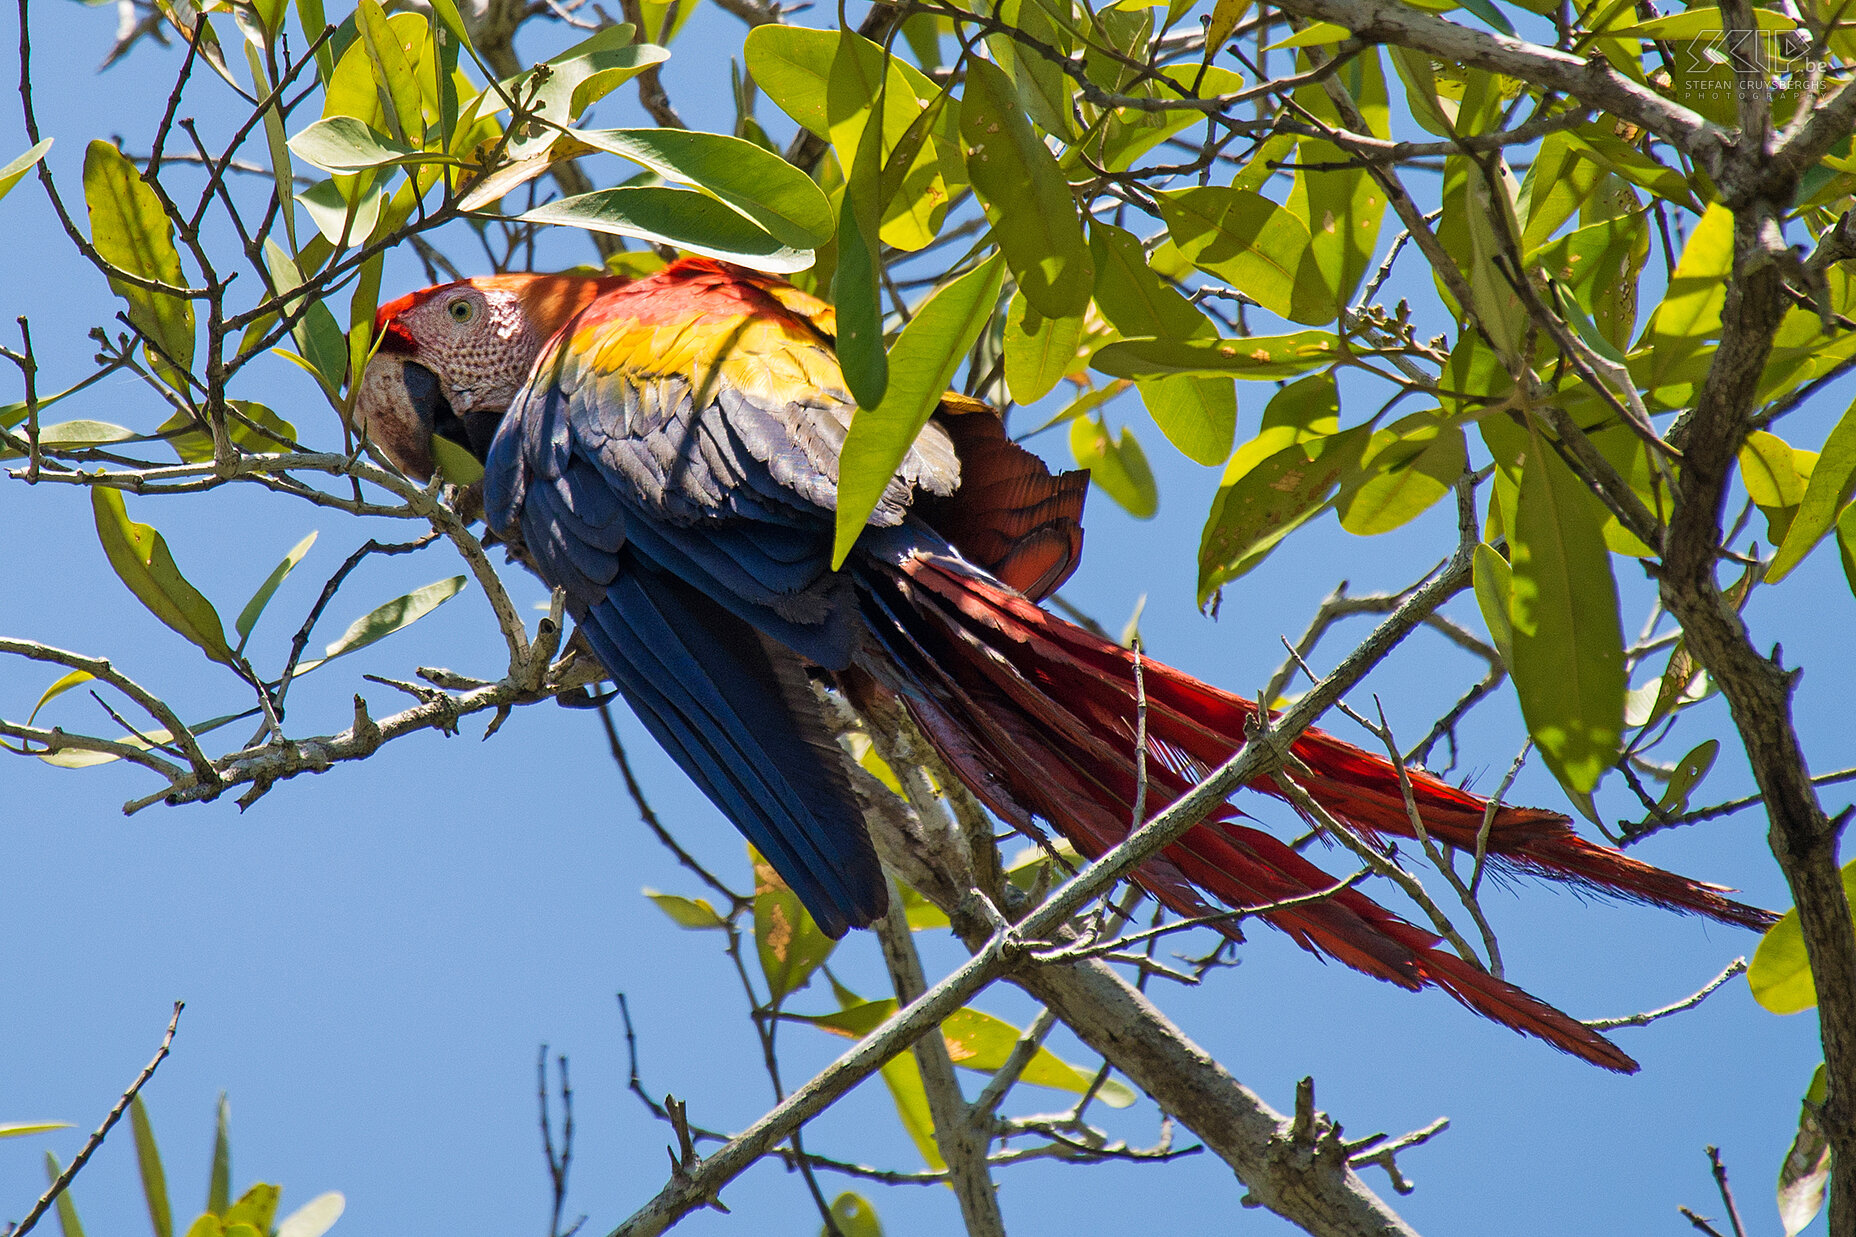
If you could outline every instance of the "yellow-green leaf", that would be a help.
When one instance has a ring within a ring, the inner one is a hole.
[[[1796,513],[1764,575],[1766,583],[1774,583],[1788,575],[1828,532],[1856,489],[1856,403],[1852,403],[1829,434],[1801,495]],[[1743,472],[1747,471],[1744,449],[1742,455]]]
[[[230,665],[236,660],[224,637],[222,625],[214,606],[183,577],[160,533],[152,527],[129,520],[120,492],[98,485],[90,490],[98,537],[114,570],[127,586],[158,619],[202,649],[211,659]]]
[[[1339,485],[1355,470],[1373,431],[1370,425],[1360,425],[1330,436],[1311,437],[1256,460],[1240,448],[1227,468],[1202,533],[1199,557],[1199,602],[1203,606],[1220,587],[1253,569],[1290,533],[1326,508]]]
[[[1817,999],[1798,912],[1794,906],[1764,936],[1756,950],[1747,974],[1749,986],[1755,999],[1766,1009],[1776,1014],[1791,1014],[1815,1007]],[[1856,859],[1842,867],[1842,881],[1846,897],[1856,904]]]
[[[1505,667],[1513,664],[1511,612],[1512,576],[1510,564],[1493,547],[1485,543],[1478,543],[1474,553],[1474,591],[1488,631]]]
[[[1115,329],[1126,337],[1156,337],[1161,341],[1216,340],[1218,331],[1208,318],[1149,268],[1140,241],[1126,230],[1096,221],[1091,225],[1090,246],[1096,272],[1095,302]],[[1235,387],[1231,378],[1203,373],[1142,378],[1138,387],[1150,414],[1171,442],[1196,463],[1211,465],[1221,462],[1230,452],[1236,421]]]
[[[726,928],[726,922],[706,899],[701,898],[691,899],[646,888],[642,892],[678,927],[691,930],[709,930]]]
[[[173,238],[173,227],[158,199],[125,156],[111,143],[98,139],[87,148],[83,179],[93,243],[99,254],[119,270],[171,287],[184,287],[183,273]],[[147,290],[113,278],[111,288],[128,303],[130,321],[147,339],[152,367],[177,392],[187,391],[186,372],[192,363],[195,343],[195,315],[190,301],[171,293]]]
[[[84,1231],[76,1211],[71,1192],[68,1188],[58,1196],[56,1205],[61,1237],[85,1237]],[[55,1154],[47,1150],[45,1154],[45,1169],[48,1183],[55,1183],[64,1171]]]
[[[392,27],[377,0],[356,0],[356,29],[372,69],[376,89],[380,94],[387,131],[402,142],[417,145],[424,142],[420,97],[412,62],[397,30]]]
[[[1550,769],[1575,797],[1588,795],[1615,758],[1622,733],[1626,680],[1616,586],[1596,501],[1536,431],[1530,431],[1511,534],[1513,661],[1510,667],[1528,727]]]
[[[1313,326],[1332,321],[1336,315],[1333,297],[1326,289],[1297,280],[1310,244],[1308,227],[1292,213],[1254,191],[1214,186],[1155,193],[1155,203],[1181,253],[1197,267],[1226,281],[1235,289],[1278,316]]]
[[[833,1201],[830,1208],[833,1223],[839,1237],[883,1237],[883,1230],[873,1206],[868,1200],[853,1192],[843,1192]],[[821,1237],[832,1237],[831,1231],[821,1227]]]
[[[137,1094],[131,1102],[132,1127],[139,1173],[147,1209],[156,1237],[172,1237],[173,1228],[166,1180],[154,1134],[141,1096]]]
[[[1131,429],[1124,425],[1118,437],[1112,435],[1101,417],[1079,416],[1071,421],[1070,444],[1078,465],[1089,470],[1091,482],[1137,519],[1151,518],[1157,510],[1159,498],[1156,483],[1144,452]]]
[[[224,1213],[223,1218],[229,1237],[234,1237],[232,1230],[240,1226],[248,1226],[259,1234],[269,1234],[282,1189],[274,1184],[260,1182],[253,1185]]]
[[[857,410],[841,451],[833,566],[841,566],[909,450],[946,391],[958,367],[996,307],[1005,267],[997,255],[941,288],[923,303],[889,352],[889,382],[879,405]]]
[[[71,1123],[61,1122],[27,1122],[23,1123],[0,1123],[0,1139],[19,1137],[60,1129],[71,1128]]]
[[[235,628],[240,638],[238,648],[241,653],[256,622],[277,590],[317,540],[318,532],[312,531],[290,550],[259,586],[235,620]]]
[[[1033,403],[1048,393],[1079,362],[1078,353],[1084,333],[1084,319],[1081,314],[1060,318],[1046,317],[1033,307],[1021,288],[1012,298],[1005,325],[1004,348],[1005,376],[1013,401],[1022,404]]]
[[[1196,339],[1138,338],[1112,342],[1098,349],[1089,360],[1092,368],[1115,377],[1140,379],[1175,374],[1229,375],[1244,380],[1277,380],[1332,366],[1346,358],[1335,335],[1324,331],[1304,331],[1286,335]]]
[[[773,868],[752,846],[748,847],[756,882],[754,901],[755,941],[761,969],[769,989],[771,1002],[778,1007],[788,995],[806,985],[817,968],[825,962],[835,947],[835,942],[825,935],[798,898]]]
[[[338,657],[360,650],[414,623],[465,588],[468,580],[461,575],[430,584],[379,606],[354,621],[340,638],[326,646],[324,658],[299,665],[295,674],[300,675]]]
[[[46,138],[37,143],[21,155],[0,167],[0,198],[4,198],[9,191],[39,162],[52,146],[54,139]]]
[[[967,172],[992,227],[993,236],[1028,300],[1044,315],[1058,319],[1081,314],[1089,302],[1095,282],[1094,268],[1077,206],[1054,156],[1026,119],[1012,83],[995,64],[970,59],[959,119]]]
[[[1376,433],[1360,471],[1342,487],[1336,504],[1342,527],[1357,535],[1373,535],[1399,528],[1442,499],[1465,470],[1468,460],[1466,443],[1461,428],[1440,420],[1435,413],[1418,413]]]

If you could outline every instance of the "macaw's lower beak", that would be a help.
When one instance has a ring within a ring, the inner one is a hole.
[[[373,443],[407,475],[421,481],[429,480],[434,470],[431,442],[433,435],[461,425],[443,395],[437,378],[427,368],[398,356],[380,352],[368,363],[351,413],[351,428]]]

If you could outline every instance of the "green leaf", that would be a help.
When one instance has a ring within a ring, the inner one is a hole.
[[[61,422],[41,427],[38,437],[41,448],[45,450],[74,451],[133,440],[139,437],[134,431],[120,425],[84,419]],[[24,453],[0,446],[0,460],[22,458]]]
[[[1626,679],[1616,586],[1596,501],[1535,430],[1531,430],[1511,533],[1513,661],[1510,667],[1528,727],[1550,769],[1574,797],[1588,796],[1615,758],[1622,733]]]
[[[1156,483],[1144,452],[1130,427],[1123,426],[1119,437],[1111,435],[1104,421],[1098,416],[1078,416],[1071,421],[1070,444],[1078,465],[1089,470],[1091,482],[1137,519],[1149,519],[1156,513],[1159,500]]]
[[[726,922],[705,898],[690,899],[645,888],[642,892],[678,927],[691,930],[709,930],[726,928]]]
[[[1659,402],[1669,407],[1684,406],[1691,402],[1703,371],[1699,363],[1709,348],[1709,340],[1719,333],[1727,283],[1733,260],[1733,213],[1724,206],[1715,204],[1694,224],[1663,299],[1651,317],[1644,337],[1650,348],[1647,376],[1638,375]]]
[[[357,0],[355,16],[359,44],[364,49],[381,102],[381,113],[387,132],[403,143],[423,142],[423,122],[419,88],[400,31],[392,27],[377,0]]]
[[[1712,767],[1719,753],[1720,745],[1719,740],[1709,739],[1695,747],[1677,763],[1658,806],[1660,813],[1678,814],[1686,810],[1689,797],[1693,790]]]
[[[1764,575],[1765,583],[1776,583],[1790,573],[1828,532],[1856,489],[1856,403],[1852,403],[1829,434],[1799,500],[1797,511]]]
[[[434,435],[428,442],[438,473],[449,484],[462,487],[474,484],[482,480],[484,475],[484,466],[467,448],[440,435]]]
[[[780,157],[754,144],[732,136],[662,128],[579,131],[575,138],[600,150],[619,155],[671,179],[703,189],[731,205],[783,243],[797,250],[815,249],[829,241],[836,231],[831,203],[810,178]]]
[[[1308,257],[1297,271],[1298,295],[1311,307],[1322,298],[1337,308],[1350,302],[1371,264],[1387,204],[1386,194],[1367,167],[1351,165],[1349,153],[1322,139],[1302,138],[1298,143],[1295,160],[1305,166],[1297,170],[1284,208],[1302,222],[1309,236]],[[1336,72],[1368,123],[1371,135],[1383,139],[1391,137],[1386,85],[1378,52],[1371,49],[1347,61]],[[1334,129],[1343,128],[1340,117],[1322,84],[1311,83],[1295,90],[1297,107]],[[1311,68],[1305,57],[1298,59],[1298,68]],[[1312,285],[1320,283],[1320,299]]]
[[[89,143],[84,166],[83,180],[93,245],[104,259],[122,271],[172,287],[184,286],[184,277],[173,239],[173,228],[156,195],[118,148],[100,139]],[[129,304],[128,319],[148,340],[151,366],[171,388],[184,393],[195,347],[195,318],[192,303],[179,295],[149,291],[112,278],[111,288]]]
[[[762,973],[768,985],[771,1003],[777,1008],[789,994],[806,986],[814,972],[828,959],[836,943],[826,936],[800,901],[769,863],[750,845],[749,850],[756,881],[754,904],[755,941]]]
[[[276,566],[250,598],[234,622],[239,638],[238,651],[242,653],[251,632],[262,613],[277,590],[316,541],[318,533],[313,531],[295,545]]]
[[[137,598],[161,621],[202,649],[211,659],[234,666],[236,659],[226,642],[216,609],[183,577],[160,533],[150,526],[136,523],[128,519],[121,493],[99,485],[91,489],[92,510],[99,539],[114,570]]]
[[[1309,46],[1324,46],[1344,41],[1352,36],[1346,27],[1327,22],[1317,21],[1283,39],[1269,45],[1265,50],[1291,49]]]
[[[1246,380],[1275,380],[1293,377],[1336,364],[1346,358],[1335,335],[1324,331],[1304,331],[1286,335],[1189,340],[1159,338],[1127,339],[1104,345],[1091,356],[1091,367],[1115,377],[1144,378],[1175,374],[1227,375]]]
[[[1531,253],[1538,249],[1574,215],[1588,199],[1605,173],[1597,164],[1583,156],[1562,132],[1544,138],[1523,184],[1516,211],[1526,219],[1519,243],[1524,253]]]
[[[1228,466],[1201,535],[1198,600],[1203,607],[1217,589],[1255,568],[1287,535],[1325,509],[1340,484],[1358,467],[1360,458],[1373,433],[1371,425],[1362,425],[1331,435],[1313,435],[1264,456],[1252,450],[1256,443],[1238,449]],[[1309,382],[1331,381],[1330,375],[1318,375]]]
[[[156,1237],[172,1237],[173,1228],[166,1181],[154,1135],[141,1096],[137,1094],[131,1103],[131,1119],[139,1173],[149,1217]]]
[[[1005,1020],[967,1006],[952,1013],[940,1027],[951,1061],[958,1067],[989,1074],[1003,1068],[1024,1032]],[[897,1011],[895,1000],[857,1001],[848,991],[839,994],[844,1007],[834,1015],[784,1015],[791,1020],[804,1022],[852,1039],[866,1037]],[[1078,1094],[1086,1093],[1094,1081],[1095,1069],[1085,1070],[1062,1060],[1046,1048],[1040,1048],[1020,1076],[1025,1083]],[[1137,1097],[1131,1088],[1109,1079],[1096,1094],[1110,1107],[1123,1108],[1132,1105]]]
[[[805,269],[813,260],[811,251],[793,249],[728,205],[700,191],[662,186],[638,186],[599,190],[546,204],[517,216],[518,221],[572,226],[603,233],[631,236],[722,259],[770,273],[785,274]]]
[[[1820,1062],[1802,1100],[1798,1131],[1782,1163],[1777,1182],[1776,1201],[1785,1237],[1794,1237],[1808,1227],[1822,1209],[1832,1168],[1831,1146],[1819,1114],[1828,1096],[1826,1066]]]
[[[1783,1015],[1797,1013],[1816,1006],[1817,999],[1798,912],[1794,906],[1764,936],[1756,950],[1747,975],[1749,986],[1757,1002],[1770,1012]],[[1856,859],[1842,867],[1842,881],[1846,897],[1856,904]]]
[[[898,884],[902,896],[907,920],[911,931],[918,931],[951,927],[951,923],[947,915],[907,884]]]
[[[1577,229],[1543,247],[1528,258],[1560,285],[1560,292],[1571,301],[1566,315],[1597,350],[1615,354],[1628,347],[1634,333],[1639,271],[1649,251],[1649,230],[1644,211],[1634,211]],[[1580,321],[1588,307],[1597,339]]]
[[[21,1137],[59,1129],[71,1128],[71,1123],[61,1122],[29,1122],[25,1123],[0,1123],[0,1139]]]
[[[286,1217],[278,1226],[275,1237],[322,1237],[337,1221],[345,1208],[345,1199],[341,1193],[330,1191],[316,1197]]]
[[[1474,591],[1488,631],[1505,667],[1512,666],[1513,658],[1511,613],[1512,573],[1509,563],[1490,545],[1479,542],[1474,553]]]
[[[939,98],[944,92],[918,70],[859,35],[767,23],[750,32],[744,45],[747,66],[761,90],[802,127],[831,143],[840,169],[853,169],[860,157],[865,131],[879,95],[883,98],[879,161],[888,170],[880,183],[880,228],[876,233],[883,243],[914,251],[933,241],[958,184],[964,184],[953,109],[943,107],[926,124],[931,133],[911,157],[904,148],[928,101]],[[906,156],[909,164],[896,183],[894,166]]]
[[[1846,580],[1853,594],[1856,594],[1856,504],[1845,508],[1837,523],[1837,538],[1840,558]]]
[[[56,1204],[61,1237],[84,1237],[84,1231],[77,1215],[71,1193],[68,1188],[59,1195]],[[55,1155],[48,1150],[45,1154],[45,1165],[48,1183],[55,1183],[64,1170]]]
[[[377,228],[388,204],[387,195],[377,187],[357,190],[352,198],[345,196],[340,181],[351,178],[339,177],[334,180],[321,181],[297,195],[296,201],[302,204],[323,237],[332,246],[341,247],[364,240]]]
[[[864,124],[851,161],[842,165],[846,178],[839,205],[838,254],[830,285],[837,325],[836,350],[845,382],[861,409],[879,406],[888,390],[890,370],[882,329],[879,183],[881,179],[881,125]],[[850,54],[857,45],[848,41],[840,44],[831,69],[834,82],[857,69],[856,58]]]
[[[536,142],[543,146],[552,142],[555,126],[567,126],[595,102],[640,73],[669,59],[668,50],[646,43],[633,43],[634,27],[619,24],[599,32],[550,59],[547,79],[534,89],[540,116],[547,123],[536,136],[511,143],[511,157],[523,157]],[[527,98],[535,70],[509,84],[517,99]]]
[[[326,15],[322,0],[295,0],[298,15],[306,40],[316,44],[316,56],[318,75],[325,87],[332,81],[335,70],[335,48],[332,41],[319,38],[327,28]]]
[[[404,142],[378,133],[359,118],[337,115],[318,120],[288,139],[288,148],[300,159],[326,171],[347,172],[402,163],[428,161],[443,157],[422,152]]]
[[[1467,445],[1461,429],[1431,413],[1418,413],[1376,433],[1359,472],[1342,487],[1336,504],[1342,526],[1355,535],[1373,535],[1399,528],[1429,508],[1449,492],[1468,465]]]
[[[839,1237],[883,1237],[883,1230],[873,1205],[860,1195],[850,1192],[843,1192],[831,1203],[830,1212]],[[822,1227],[820,1237],[831,1237],[830,1231]]]
[[[1588,122],[1566,132],[1573,147],[1629,182],[1690,211],[1700,213],[1701,207],[1682,172],[1662,164],[1616,134],[1612,125]]]
[[[0,198],[4,198],[8,192],[34,167],[52,147],[54,139],[46,138],[37,143],[24,153],[0,167]]]
[[[1090,232],[1091,253],[1097,273],[1095,296],[1098,307],[1118,332],[1127,337],[1156,337],[1163,340],[1216,340],[1218,331],[1209,319],[1148,267],[1140,241],[1126,230],[1095,221]],[[1210,465],[1221,463],[1231,450],[1236,420],[1235,386],[1230,379],[1218,376],[1189,374],[1143,379],[1138,386],[1148,410],[1170,441],[1195,462]]]
[[[967,173],[984,208],[994,239],[1028,300],[1043,314],[1054,319],[1080,315],[1088,305],[1095,281],[1094,268],[1075,200],[1053,154],[1027,122],[1010,79],[995,64],[969,59],[960,119]]]
[[[1694,40],[1709,35],[1718,35],[1723,29],[1721,14],[1714,9],[1693,9],[1637,23],[1606,30],[1610,37],[1676,41]],[[1798,30],[1798,21],[1772,9],[1754,8],[1751,12],[1757,28],[1763,30]]]
[[[229,1142],[229,1107],[224,1091],[219,1096],[216,1112],[215,1130],[206,1207],[207,1212],[223,1217],[230,1206],[230,1188],[231,1156]]]
[[[1206,186],[1154,194],[1156,205],[1181,253],[1203,271],[1216,275],[1275,315],[1311,326],[1333,321],[1338,310],[1328,290],[1298,279],[1304,257],[1310,250],[1309,228],[1286,209],[1252,190]]]
[[[1060,318],[1046,317],[1035,309],[1021,289],[1012,297],[1005,324],[1004,347],[1005,376],[1013,400],[1021,405],[1033,403],[1051,391],[1070,369],[1078,363],[1078,353],[1084,333],[1084,320],[1081,314]]]
[[[294,449],[296,428],[266,406],[251,401],[233,400],[227,403],[238,416],[226,417],[227,436],[236,445],[254,454],[275,453]],[[213,459],[213,445],[210,433],[187,410],[179,410],[157,429],[183,462],[203,462]]]
[[[376,253],[362,263],[350,299],[350,327],[346,337],[347,374],[351,376],[364,373],[373,349],[373,334],[385,257],[385,253]]]
[[[841,452],[833,567],[841,566],[917,436],[948,389],[957,368],[996,308],[1005,267],[997,255],[939,289],[919,307],[890,350],[888,387],[878,406],[860,408],[853,418]]]
[[[310,372],[317,375],[323,388],[333,401],[341,388],[347,363],[345,338],[332,313],[320,299],[311,303],[291,333],[302,356],[308,360]],[[286,294],[302,286],[304,281],[296,262],[272,242],[267,241],[264,248],[264,258],[274,286],[280,294]],[[285,311],[293,311],[302,302],[296,300],[285,303]]]
[[[918,1063],[911,1051],[898,1054],[882,1066],[881,1073],[897,1110],[900,1121],[926,1163],[931,1170],[941,1171],[947,1168],[934,1136],[934,1125]]]
[[[461,575],[430,584],[379,606],[354,621],[340,638],[326,646],[323,659],[299,665],[295,673],[299,675],[338,657],[360,650],[414,623],[466,587],[466,577]]]
[[[1060,65],[1020,45],[1011,35],[995,33],[985,38],[993,60],[1012,80],[1020,105],[1031,120],[1046,132],[1066,141],[1074,136],[1072,85]],[[1071,51],[1069,34],[1040,0],[1002,0],[995,13],[1001,24],[1066,54]]]

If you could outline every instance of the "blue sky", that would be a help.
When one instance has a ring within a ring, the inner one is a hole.
[[[122,766],[71,772],[16,758],[1,764],[0,1121],[67,1120],[81,1128],[41,1139],[0,1141],[0,1217],[20,1217],[41,1189],[43,1148],[68,1158],[154,1049],[174,999],[188,1001],[174,1055],[146,1093],[182,1212],[203,1202],[214,1101],[231,1094],[235,1186],[260,1178],[285,1185],[285,1210],[331,1188],[349,1198],[337,1234],[536,1232],[549,1200],[535,1120],[534,1056],[543,1041],[572,1058],[578,1133],[569,1210],[603,1233],[663,1184],[669,1133],[631,1096],[615,991],[629,995],[648,1088],[685,1099],[699,1124],[739,1129],[771,1102],[738,987],[713,935],[676,930],[639,891],[701,892],[639,826],[593,716],[547,706],[522,710],[488,743],[474,720],[454,739],[421,734],[364,763],[283,785],[242,815],[230,802],[122,816],[119,805],[150,787]],[[1439,993],[1407,994],[1312,957],[1260,927],[1233,969],[1158,999],[1185,1030],[1279,1108],[1310,1073],[1321,1105],[1357,1136],[1452,1118],[1450,1131],[1403,1160],[1419,1191],[1396,1205],[1421,1232],[1683,1232],[1677,1204],[1719,1215],[1702,1147],[1721,1146],[1751,1224],[1771,1230],[1770,1187],[1818,1051],[1811,1017],[1772,1018],[1735,982],[1697,1011],[1616,1037],[1645,1067],[1632,1079],[1605,1074],[1475,1017]],[[1404,585],[1450,549],[1455,527],[1439,513],[1369,543],[1322,520],[1229,590],[1217,622],[1193,608],[1193,556],[1217,475],[1177,456],[1131,403],[1114,410],[1141,431],[1162,484],[1160,516],[1139,524],[1093,494],[1085,566],[1064,594],[1117,630],[1142,594],[1149,652],[1212,681],[1252,693],[1338,580],[1361,592]],[[236,685],[146,615],[107,568],[81,490],[0,480],[0,631],[103,654],[198,717],[243,707]],[[1513,981],[1584,1018],[1631,1013],[1683,997],[1756,943],[1748,933],[1524,883],[1488,897]],[[314,528],[322,537],[253,637],[261,664],[274,669],[323,580],[366,536],[406,536],[252,490],[179,501],[129,501],[132,517],[159,525],[189,577],[230,615],[289,547]],[[1024,1166],[999,1175],[1010,1231],[1030,1235],[1140,1230],[1288,1232],[1286,1224],[1238,1206],[1243,1191],[1220,1161],[1203,1154],[1164,1165]],[[66,194],[77,195],[84,142],[100,134],[144,147],[179,54],[148,47],[99,76],[115,12],[45,1],[35,14],[38,102]],[[106,286],[75,256],[30,180],[0,203],[0,322],[28,313],[49,390],[86,373],[89,328],[116,312]],[[1851,594],[1823,549],[1778,592],[1760,593],[1748,613],[1758,641],[1805,667],[1798,716],[1815,769],[1854,764],[1843,709]],[[411,629],[304,681],[292,696],[292,730],[322,734],[345,726],[355,690],[384,713],[392,693],[359,677],[436,664],[494,676],[503,645],[474,589]],[[1635,853],[1782,908],[1788,901],[1755,812],[1657,837]],[[1419,633],[1353,699],[1379,694],[1407,742],[1452,701],[1476,667],[1442,641]],[[747,884],[741,841],[627,716],[622,731],[655,808],[718,871]],[[798,1179],[766,1163],[724,1192],[733,1213],[692,1216],[688,1233],[815,1233],[819,1225]],[[901,1168],[920,1167],[880,1085],[864,1086],[807,1134],[820,1152]],[[685,34],[665,80],[687,118],[725,128],[728,89],[700,71],[741,37],[738,23],[706,7]],[[460,570],[440,546],[410,557],[369,561],[347,584],[311,649],[369,606]],[[141,1225],[130,1142],[120,1131],[74,1190],[91,1233],[136,1232]],[[1500,778],[1523,735],[1508,696],[1472,716],[1459,769],[1486,788]],[[946,1189],[864,1187],[892,1234],[952,1231],[959,1215]],[[300,374],[276,362],[250,388],[318,443],[335,440],[333,417]],[[112,379],[69,413],[149,428],[164,415],[143,387]],[[781,1033],[788,1085],[828,1062],[842,1042],[796,1026]],[[867,996],[884,995],[875,941],[855,936],[832,959],[840,978]],[[0,711],[20,715],[56,674],[0,663]],[[1133,1144],[1153,1142],[1159,1115],[1146,1103],[1104,1119]],[[1731,742],[1705,793],[1718,800],[1751,788]],[[1559,806],[1552,779],[1530,766],[1509,799]],[[0,103],[0,162],[26,145],[14,97]],[[1650,589],[1620,561],[1627,630],[1646,612]],[[1024,1025],[1030,1002],[1001,987],[974,1004]],[[1719,700],[1696,709],[1689,733],[1726,735]],[[421,282],[410,254],[388,264],[388,294]],[[1064,1095],[1022,1089],[1012,1111],[1059,1110]],[[956,963],[958,946],[924,936],[931,975]],[[1286,830],[1296,827],[1281,805],[1248,797],[1239,805]],[[95,706],[72,692],[56,718],[96,726]],[[1243,392],[1239,428],[1253,429],[1266,392]],[[1315,662],[1330,666],[1363,624],[1339,631]],[[635,116],[628,90],[603,106],[606,124]],[[1794,429],[1803,443],[1841,409],[1825,407]],[[506,571],[520,603],[542,600],[539,584]],[[591,252],[567,236],[551,242],[563,265]],[[1401,267],[1415,302],[1430,296],[1429,277]],[[1067,447],[1055,433],[1033,443],[1061,464]],[[210,86],[186,110],[214,123]],[[1060,1033],[1053,1042],[1072,1061],[1088,1055]],[[829,992],[812,991],[799,1007],[829,1009]],[[1473,600],[1450,609],[1477,628]],[[1614,816],[1630,804],[1607,786]]]

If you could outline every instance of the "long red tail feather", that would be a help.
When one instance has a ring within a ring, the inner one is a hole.
[[[1022,596],[951,559],[918,555],[872,590],[875,624],[899,673],[878,673],[904,699],[942,755],[1000,818],[1025,828],[1041,817],[1093,859],[1126,837],[1139,782],[1134,756],[1138,700],[1146,699],[1148,803],[1157,811],[1200,780],[1242,744],[1256,705],[1145,657],[1137,696],[1133,653],[1038,608]],[[1407,922],[1352,888],[1262,916],[1307,948],[1410,990],[1435,984],[1477,1012],[1608,1069],[1635,1070],[1628,1056],[1582,1024],[1442,948],[1438,937]],[[1583,840],[1563,814],[1503,805],[1490,823],[1485,852],[1497,865],[1755,929],[1771,924],[1771,913],[1729,900],[1721,887],[1689,880]],[[1236,823],[1230,810],[1200,825],[1140,870],[1139,883],[1182,916],[1212,913],[1206,893],[1231,909],[1262,906],[1334,888],[1333,878],[1267,832]],[[1291,747],[1310,772],[1301,784],[1331,814],[1368,835],[1414,836],[1395,768],[1386,759],[1312,729]],[[1414,769],[1413,796],[1429,834],[1446,844],[1473,851],[1488,801]],[[1277,783],[1265,778],[1251,787],[1280,797]]]

